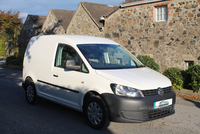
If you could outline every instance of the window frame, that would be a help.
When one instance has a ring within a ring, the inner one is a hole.
[[[156,6],[155,8],[155,12],[156,16],[155,14],[156,19],[155,17],[156,22],[161,22],[168,21],[168,6],[167,5],[163,5],[161,6]],[[158,18],[158,16],[163,18],[162,19]]]
[[[77,54],[80,59],[80,64],[81,68],[80,69],[78,72],[89,73],[89,70],[85,63],[83,61],[79,54],[76,50],[75,48],[70,45],[61,43],[58,43],[56,52],[55,57],[54,63],[54,67],[65,69],[67,68],[63,67],[56,66],[58,54],[59,52],[59,46],[62,45],[63,45],[73,48],[74,50]],[[83,71],[83,67],[82,67],[84,64],[86,71],[87,69],[87,72]]]

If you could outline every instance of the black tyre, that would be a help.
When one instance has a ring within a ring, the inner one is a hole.
[[[34,83],[31,82],[27,84],[26,87],[26,91],[25,89],[26,94],[26,98],[29,104],[33,105],[34,104],[35,104],[38,98],[37,95]]]
[[[100,96],[92,96],[87,102],[85,106],[85,115],[88,122],[91,127],[98,130],[100,129],[104,129],[108,127],[110,124],[110,122],[108,118],[108,114],[106,106],[102,99],[101,100]]]

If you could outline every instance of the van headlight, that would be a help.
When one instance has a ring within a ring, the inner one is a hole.
[[[111,87],[114,93],[119,96],[135,97],[144,97],[141,91],[137,89],[129,87],[116,84],[111,84]]]

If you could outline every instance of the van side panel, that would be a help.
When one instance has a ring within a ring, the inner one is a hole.
[[[24,81],[27,76],[31,77],[34,81],[39,96],[41,91],[42,93],[44,90],[48,90],[48,92],[51,92],[51,88],[48,87],[41,84],[38,84],[38,80],[44,81],[50,83],[52,83],[52,76],[53,76],[52,72],[52,68],[54,63],[56,47],[56,41],[49,40],[49,37],[47,40],[47,37],[39,36],[41,37],[35,37],[31,39],[28,45],[24,59],[24,66],[23,75]]]

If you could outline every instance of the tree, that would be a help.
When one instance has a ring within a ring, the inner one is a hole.
[[[12,13],[10,9],[8,12],[2,11],[0,9],[0,39],[2,43],[3,41],[3,44],[0,44],[0,46],[5,46],[6,43],[6,48],[9,55],[13,49],[16,49],[18,45],[17,43],[18,41],[18,36],[23,25],[22,21],[23,20],[19,18],[19,14],[20,14],[19,12],[15,13],[16,12]]]

